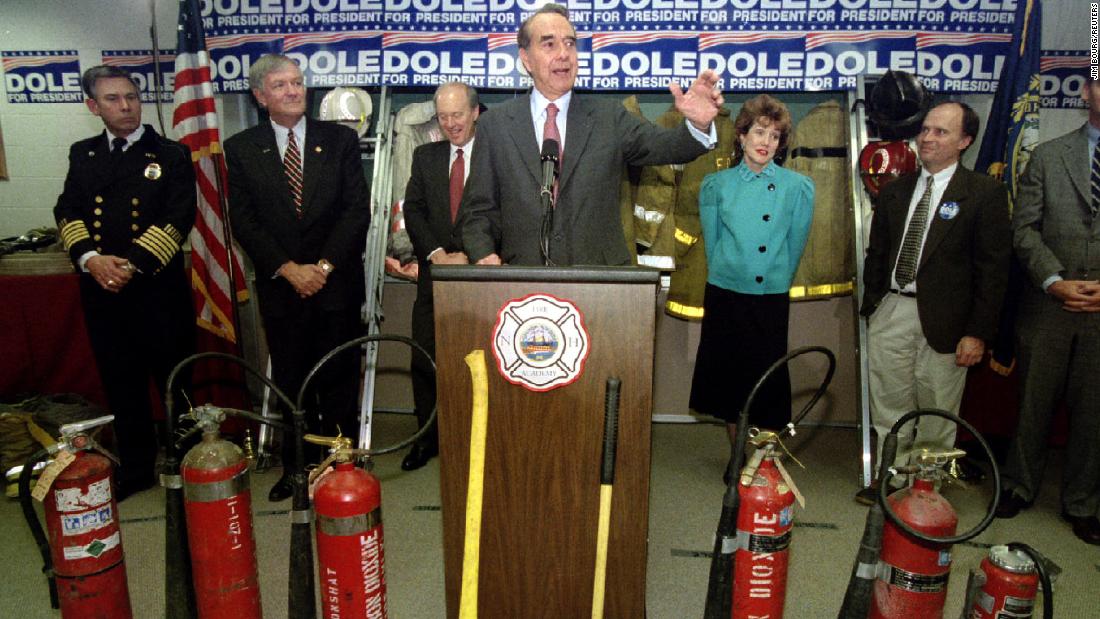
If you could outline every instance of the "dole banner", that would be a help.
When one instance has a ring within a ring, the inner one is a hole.
[[[248,73],[252,62],[266,54],[283,52],[283,35],[278,33],[266,32],[262,33],[238,34],[219,36],[208,36],[206,40],[211,64],[213,89],[215,93],[232,92],[248,92]]]
[[[1042,108],[1051,109],[1086,109],[1086,104],[1080,97],[1090,65],[1089,52],[1082,50],[1065,51],[1055,50],[1042,50],[1040,58],[1040,103]]]
[[[4,71],[4,83],[8,103],[82,103],[84,98],[80,83],[81,73],[76,50],[32,50],[30,51],[0,51],[0,58]]]
[[[102,64],[119,67],[128,71],[137,82],[142,103],[153,103],[156,99],[156,75],[159,70],[161,82],[160,101],[170,104],[173,100],[175,68],[175,50],[163,50],[159,55],[159,65],[155,62],[152,50],[102,50]]]
[[[303,71],[306,86],[310,88],[332,88],[340,86],[376,86],[381,84],[382,71],[381,46],[382,33],[379,29],[341,33],[312,33],[287,35],[283,42],[283,53],[296,61]]]
[[[859,76],[897,69],[915,73],[936,92],[953,94],[993,92],[1014,30],[1018,0],[565,0],[578,34],[578,89],[665,90],[670,80],[688,81],[705,68],[719,72],[724,90],[788,92],[853,89]],[[246,92],[250,64],[263,53],[285,52],[300,62],[310,87],[331,87],[340,85],[429,87],[454,79],[489,89],[524,89],[531,83],[520,63],[515,37],[521,23],[548,0],[200,0],[201,20],[210,49],[216,92]]]

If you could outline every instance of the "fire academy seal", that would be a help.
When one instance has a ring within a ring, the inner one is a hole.
[[[533,294],[522,298],[510,300],[499,311],[493,338],[493,350],[500,373],[508,381],[534,391],[546,391],[570,384],[580,376],[589,351],[589,339],[581,313],[572,302],[544,294]]]

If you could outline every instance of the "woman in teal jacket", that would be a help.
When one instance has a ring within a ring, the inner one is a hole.
[[[778,166],[773,159],[785,149],[792,119],[784,104],[765,94],[745,102],[735,122],[738,138],[734,153],[735,167],[708,175],[701,184],[699,210],[708,268],[701,336],[689,404],[694,411],[726,420],[731,442],[735,435],[735,421],[750,391],[766,369],[788,351],[789,289],[807,240],[812,220],[814,189],[812,179]],[[790,374],[784,368],[765,384],[755,399],[748,421],[754,426],[779,429],[791,420]]]

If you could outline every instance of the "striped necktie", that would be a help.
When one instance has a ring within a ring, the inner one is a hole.
[[[904,288],[915,279],[917,263],[933,191],[933,177],[930,175],[924,192],[915,208],[904,236],[895,269],[895,275],[899,288]]]
[[[1094,216],[1100,211],[1100,141],[1098,141],[1096,146],[1093,150],[1091,162],[1091,172],[1090,176],[1091,194],[1091,211]]]
[[[289,130],[288,135],[288,142],[283,161],[285,174],[287,179],[292,201],[298,218],[302,218],[302,167],[299,149],[294,130]]]

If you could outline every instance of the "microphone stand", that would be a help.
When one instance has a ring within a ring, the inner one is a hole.
[[[540,200],[543,211],[542,223],[540,233],[540,251],[542,255],[544,266],[556,266],[550,257],[549,243],[553,225],[554,200],[552,188],[543,187],[540,192]]]
[[[540,231],[539,243],[540,251],[544,266],[556,266],[550,256],[550,239],[553,227],[553,214],[555,206],[554,187],[554,182],[558,172],[559,154],[559,145],[557,141],[552,139],[546,139],[543,143],[540,157],[543,175],[540,193],[540,201],[543,211],[542,225]]]

